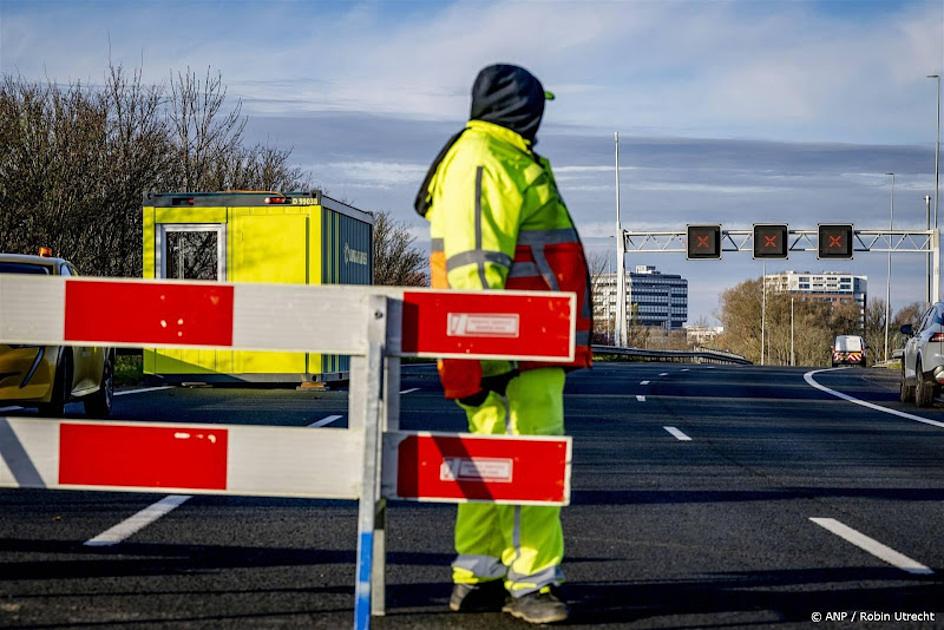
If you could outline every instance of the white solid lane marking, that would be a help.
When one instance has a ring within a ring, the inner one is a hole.
[[[666,372],[663,372],[658,375],[661,377],[667,376],[670,373]]]
[[[907,419],[937,427],[944,428],[944,422],[933,420],[898,410],[885,407],[859,399],[849,395],[829,388],[820,384],[813,379],[813,375],[823,372],[833,371],[835,369],[848,369],[846,368],[830,368],[810,371],[804,374],[804,380],[813,387],[834,396],[861,406]]]
[[[310,427],[315,428],[324,426],[330,424],[343,417],[342,415],[330,415],[306,426]]]
[[[640,385],[646,386],[644,385],[649,385],[650,381],[648,380],[644,380],[640,382]]]
[[[837,520],[830,518],[811,518],[811,521],[824,528],[883,561],[909,573],[924,575],[930,575],[934,573],[932,569],[849,527]]]
[[[113,393],[115,396],[119,396],[135,394],[164,390],[172,388],[174,386],[157,386],[155,387],[142,388],[138,389],[121,391]]]
[[[87,546],[111,546],[121,542],[178,507],[191,498],[191,495],[169,495],[135,514],[84,543]]]
[[[402,390],[398,393],[403,394],[407,394],[415,392],[420,390],[422,388],[416,387],[412,388],[408,389]]]
[[[684,433],[675,427],[665,426],[664,429],[680,441],[692,441],[692,438],[688,436]]]
[[[644,395],[636,395],[636,397],[637,401],[642,402],[646,402],[646,396]]]

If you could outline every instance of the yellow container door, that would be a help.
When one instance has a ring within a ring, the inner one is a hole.
[[[226,208],[160,208],[155,212],[153,229],[144,233],[154,239],[154,260],[150,266],[154,277],[170,279],[225,281],[227,277],[226,252]],[[153,371],[158,374],[216,374],[219,370],[217,351],[198,349],[160,349],[153,353],[153,360],[145,350],[145,368],[153,361]]]
[[[307,214],[275,214],[276,210],[270,207],[257,208],[231,208],[229,244],[231,260],[229,280],[233,282],[308,284],[308,249],[309,219]],[[303,374],[307,372],[306,355],[301,353],[233,351],[229,360],[219,360],[219,372],[238,374]]]

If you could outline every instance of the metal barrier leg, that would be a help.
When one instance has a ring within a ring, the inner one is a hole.
[[[364,448],[362,488],[359,504],[354,628],[358,630],[367,630],[370,626],[373,573],[376,534],[375,527],[380,490],[381,421],[384,397],[383,386],[383,374],[386,334],[387,299],[382,296],[370,296],[369,301],[367,330],[368,348],[366,359],[366,372],[363,389],[352,387],[352,397],[356,391],[363,392],[364,400],[360,407],[363,411],[362,423],[353,423],[362,425],[364,433]],[[355,370],[352,364],[352,378],[356,377]],[[356,408],[355,402],[351,400],[351,407]]]
[[[386,500],[381,498],[378,503],[374,527],[374,546],[372,580],[372,602],[371,611],[373,616],[383,616],[385,612],[385,578],[386,564],[385,560]],[[400,374],[400,359],[396,357],[386,357],[384,368],[384,399],[382,407],[382,432],[399,430]],[[391,352],[398,347],[401,324],[397,316],[395,304],[388,313],[388,321],[396,326],[388,325],[387,340],[387,349]],[[378,471],[382,481],[383,472],[381,467]]]
[[[373,538],[373,564],[371,574],[371,615],[376,616],[383,616],[385,612],[385,541],[386,519],[386,500],[381,498],[378,502],[374,525]]]

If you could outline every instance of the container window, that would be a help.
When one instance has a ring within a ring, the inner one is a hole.
[[[224,251],[223,244],[223,226],[195,225],[188,226],[162,225],[159,234],[160,277],[168,279],[212,281],[225,281],[225,267],[220,263]]]

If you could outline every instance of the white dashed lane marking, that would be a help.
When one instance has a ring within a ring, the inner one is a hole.
[[[646,396],[644,395],[636,395],[636,400],[639,402],[646,402]]]
[[[114,393],[115,396],[120,396],[127,395],[144,393],[169,389],[170,389],[174,386],[155,386],[157,387],[152,387],[129,390],[119,391]]]
[[[192,495],[169,495],[89,540],[83,544],[87,546],[111,546],[120,543],[172,511],[190,499]],[[307,426],[310,427],[321,427],[341,419],[343,415],[329,415]],[[144,390],[134,390],[122,393],[128,394],[167,388],[161,387]]]
[[[411,388],[399,391],[400,395],[412,393],[420,390],[422,388],[416,387],[415,388]]]
[[[930,575],[934,573],[932,569],[861,533],[837,520],[830,518],[811,518],[810,520],[879,559],[908,573],[920,575]]]
[[[646,386],[644,385],[649,385],[650,381],[648,380],[644,380],[640,382],[640,385]]]
[[[658,375],[661,377],[668,376],[669,373],[667,372],[663,372]]]
[[[692,441],[692,438],[688,436],[684,433],[675,427],[665,426],[664,429],[680,441]]]
[[[191,498],[191,495],[169,495],[142,510],[84,543],[87,546],[111,546],[121,542],[178,507]]]
[[[311,428],[315,428],[325,426],[334,422],[342,418],[342,415],[330,415],[323,418],[308,425],[307,426]]]

